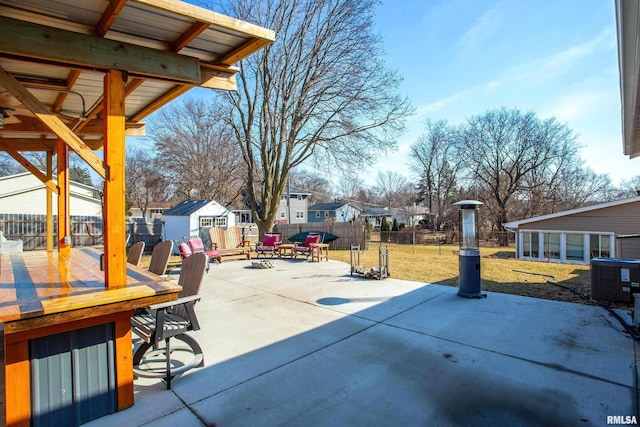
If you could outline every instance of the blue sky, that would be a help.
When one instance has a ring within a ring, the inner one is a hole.
[[[387,0],[378,7],[376,17],[377,28],[384,39],[387,66],[398,71],[403,78],[400,91],[409,97],[417,112],[408,122],[408,132],[398,139],[399,150],[370,170],[366,184],[373,184],[378,171],[392,170],[407,176],[408,147],[423,133],[425,119],[448,120],[450,124],[459,124],[467,118],[501,106],[534,112],[542,119],[554,117],[575,131],[582,146],[581,155],[587,166],[596,172],[609,174],[614,184],[640,174],[640,160],[623,156],[620,117],[620,102],[615,23],[613,0],[411,0],[393,1]]]

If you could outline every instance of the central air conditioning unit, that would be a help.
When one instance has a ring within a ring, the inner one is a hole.
[[[633,302],[633,293],[640,292],[640,260],[636,259],[622,258],[592,258],[590,266],[591,299],[603,300],[613,302],[625,302],[629,303]]]

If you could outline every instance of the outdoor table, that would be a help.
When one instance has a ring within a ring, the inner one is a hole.
[[[295,256],[294,250],[295,244],[281,244],[279,245],[278,254],[279,258],[283,258],[287,257],[292,258]]]
[[[130,321],[135,309],[153,304],[175,300],[181,288],[177,283],[131,265],[127,265],[127,283],[121,287],[106,287],[100,264],[101,248],[78,248],[63,252],[32,251],[14,254],[0,254],[0,320],[3,324],[4,354],[0,360],[5,364],[0,373],[4,378],[5,406],[3,413],[7,426],[27,425],[40,416],[58,420],[62,424],[67,424],[65,416],[84,416],[80,423],[131,406],[133,402],[132,338]]]
[[[311,249],[311,257],[312,263],[315,259],[318,263],[324,257],[327,262],[328,260],[329,243],[310,243],[309,246]]]

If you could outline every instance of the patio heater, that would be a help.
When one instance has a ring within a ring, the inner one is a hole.
[[[460,212],[459,216],[460,220],[459,255],[459,287],[458,296],[469,298],[482,298],[487,296],[481,292],[480,267],[480,254],[478,238],[478,207],[484,203],[473,200],[464,200],[453,204],[460,207]]]

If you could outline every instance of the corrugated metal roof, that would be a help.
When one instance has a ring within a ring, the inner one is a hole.
[[[163,213],[163,216],[188,216],[196,212],[205,206],[209,204],[214,202],[210,200],[186,200],[171,208]]]
[[[200,86],[226,90],[235,90],[235,73],[239,70],[233,64],[276,40],[273,31],[180,1],[149,0],[0,0],[0,66],[33,94],[44,107],[55,114],[93,149],[102,148],[103,123],[99,114],[102,109],[104,75],[109,68],[128,72],[125,106],[127,135],[142,135],[144,131],[142,120],[163,105],[193,87]],[[0,142],[24,148],[25,138],[39,142],[29,145],[29,151],[52,149],[56,136],[0,82],[0,106],[9,117],[4,118],[4,128],[0,128]]]

